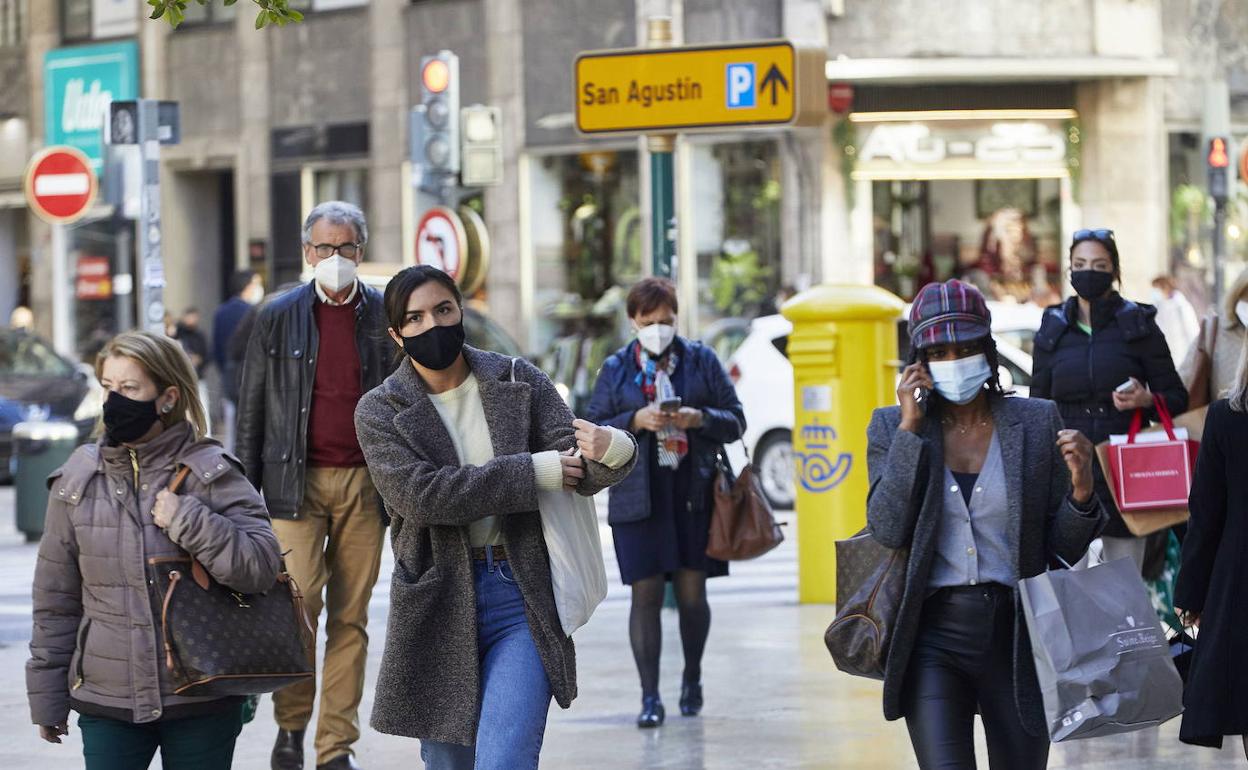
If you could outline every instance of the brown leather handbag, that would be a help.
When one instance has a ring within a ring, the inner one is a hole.
[[[305,611],[302,593],[283,565],[273,588],[258,594],[240,594],[214,581],[199,561],[186,554],[148,558],[150,592],[167,668],[174,679],[176,694],[190,696],[231,696],[272,692],[315,676],[312,658],[314,635]],[[175,493],[190,471],[184,467],[175,476],[168,489]]]
[[[770,551],[779,545],[784,539],[780,526],[776,521],[751,464],[747,463],[740,474],[735,476],[721,449],[716,460],[717,470],[713,488],[713,506],[707,550],[707,556],[724,561],[737,561],[753,559]]]
[[[825,632],[824,641],[838,669],[852,675],[883,680],[888,653],[904,593],[909,549],[889,549],[879,544],[865,528],[852,537],[835,543],[836,563],[837,615]]]

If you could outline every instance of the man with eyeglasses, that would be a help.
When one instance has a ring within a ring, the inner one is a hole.
[[[358,707],[362,696],[367,650],[367,607],[378,575],[386,519],[367,469],[354,427],[354,411],[362,395],[381,383],[391,370],[382,295],[356,278],[367,240],[367,225],[362,211],[352,204],[335,201],[316,205],[305,222],[302,235],[304,259],[315,275],[312,281],[278,296],[261,309],[247,347],[238,409],[237,450],[248,477],[264,494],[289,571],[303,591],[309,618],[315,628],[323,606],[327,608],[325,657],[321,671],[321,709],[314,742],[319,770],[352,770],[357,767],[351,747],[359,737]],[[303,770],[303,740],[317,694],[314,680],[273,694],[278,734],[271,758],[271,770]]]

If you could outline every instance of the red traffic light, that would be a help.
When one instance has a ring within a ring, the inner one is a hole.
[[[450,71],[447,63],[441,59],[431,59],[424,66],[422,72],[422,81],[424,88],[433,93],[443,93],[449,85],[450,77]]]
[[[1216,137],[1210,140],[1207,161],[1210,168],[1227,168],[1229,165],[1229,157],[1227,151],[1225,138]]]

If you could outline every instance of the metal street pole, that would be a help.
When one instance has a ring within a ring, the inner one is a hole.
[[[73,311],[74,295],[70,286],[67,224],[52,224],[50,247],[52,266],[52,322],[54,347],[61,354],[77,360]]]
[[[1226,259],[1226,204],[1224,200],[1217,200],[1215,205],[1214,218],[1214,226],[1212,237],[1213,299],[1214,307],[1218,307],[1223,297],[1224,287],[1224,273],[1223,269]]]
[[[163,266],[159,167],[160,151],[158,106],[155,100],[138,100],[138,140],[141,157],[140,196],[140,215],[138,225],[138,263],[140,277],[139,286],[140,327],[154,333],[163,334],[165,309],[162,292],[166,282]]]
[[[675,207],[673,155],[675,147],[675,136],[669,135],[649,135],[647,139],[651,168],[651,238],[653,258],[653,275],[670,279],[674,276],[676,212]],[[647,31],[647,48],[657,48],[672,45],[672,18],[663,16],[648,18]]]

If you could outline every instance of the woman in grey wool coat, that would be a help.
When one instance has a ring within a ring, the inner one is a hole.
[[[464,346],[462,298],[452,278],[432,267],[417,266],[401,271],[388,285],[384,299],[391,337],[409,359],[380,386],[363,397],[355,413],[358,436],[372,476],[391,516],[395,569],[391,584],[390,618],[371,723],[380,732],[422,739],[421,755],[428,770],[522,770],[536,768],[551,697],[566,709],[576,695],[574,648],[558,617],[538,505],[538,490],[567,490],[588,496],[625,478],[636,461],[636,442],[628,432],[576,420],[550,380],[530,363]]]

